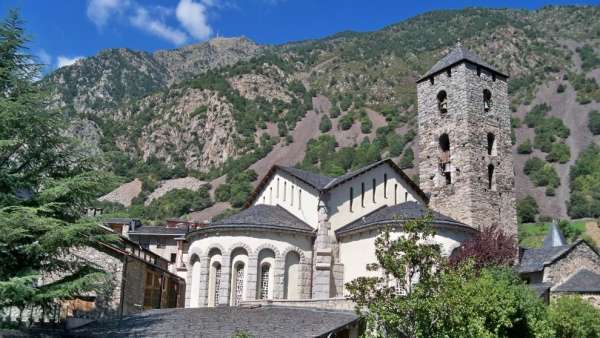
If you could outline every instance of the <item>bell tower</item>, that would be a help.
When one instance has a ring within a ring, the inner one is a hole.
[[[492,67],[475,54],[458,44],[449,54],[433,66],[417,83],[418,109],[419,165],[420,184],[423,191],[430,194],[430,208],[478,229],[496,225],[506,233],[516,235],[517,227],[514,188],[514,175],[511,138],[511,127],[507,86],[508,76]]]

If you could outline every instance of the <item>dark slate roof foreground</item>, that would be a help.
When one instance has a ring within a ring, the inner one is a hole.
[[[314,232],[313,228],[280,206],[267,205],[263,204],[258,204],[245,209],[225,219],[210,223],[207,227],[199,229],[209,229],[212,227],[229,227],[242,226],[255,227],[265,226],[271,228],[287,228],[307,232]]]
[[[575,273],[564,282],[556,287],[553,291],[564,292],[581,292],[600,293],[600,275],[586,269],[581,269]]]
[[[244,331],[254,337],[325,337],[329,334],[355,324],[358,320],[358,316],[352,312],[288,307],[262,306],[254,308],[232,307],[170,309],[152,310],[133,315],[126,316],[121,320],[115,319],[95,322],[71,331],[71,336],[90,337],[230,337],[237,332]]]
[[[492,71],[503,76],[508,76],[495,68],[489,64],[484,61],[480,56],[465,48],[458,44],[451,52],[435,64],[426,74],[421,77],[418,82],[420,82],[437,73],[442,71],[447,68],[456,64],[462,61],[467,61],[479,65]]]
[[[133,231],[129,232],[130,235],[155,235],[159,236],[159,235],[163,236],[172,235],[183,235],[187,233],[187,228],[170,228],[163,226],[147,226],[145,225],[137,228]]]
[[[430,213],[433,218],[433,224],[442,224],[463,229],[472,232],[476,232],[477,230],[438,212],[433,211],[427,208],[420,203],[412,201],[390,206],[384,206],[379,208],[359,219],[335,231],[337,235],[348,233],[374,225],[390,222],[409,220],[426,216]]]
[[[571,248],[571,245],[566,245],[562,246],[552,247],[547,248],[531,249],[526,249],[523,254],[519,267],[519,273],[526,273],[542,271],[544,268],[545,264],[547,264],[554,260],[555,258]]]

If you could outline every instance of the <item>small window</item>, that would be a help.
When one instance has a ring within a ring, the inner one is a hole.
[[[291,206],[295,205],[294,204],[294,187],[295,186],[291,185]]]
[[[495,135],[492,133],[488,133],[487,136],[487,151],[488,155],[496,155],[496,149]]]
[[[170,263],[174,263],[176,262],[176,258],[177,254],[175,253],[171,253],[170,256]]]
[[[405,192],[405,196],[404,201],[407,202],[408,202],[408,192]]]
[[[398,204],[397,199],[397,191],[398,186],[396,183],[394,186],[394,204]]]
[[[451,68],[448,68],[446,71],[447,76],[450,77],[452,76]]]
[[[279,178],[277,178],[276,194],[276,199],[279,199]]]
[[[272,191],[272,187],[270,187],[269,190],[269,204],[273,204]]]
[[[432,85],[434,85],[435,81],[433,76],[429,78],[431,86]]]
[[[376,203],[376,180],[374,177],[372,180],[372,202],[375,203]]]
[[[383,174],[383,198],[387,198],[387,174]]]
[[[283,199],[284,203],[286,201],[287,189],[287,182],[284,181],[283,190]]]
[[[491,93],[488,89],[484,89],[483,92],[483,99],[484,111],[486,112],[490,111],[492,104],[492,95]]]
[[[489,190],[494,191],[496,190],[495,173],[495,167],[491,164],[489,165],[488,166],[488,188]]]
[[[445,184],[448,185],[452,183],[451,176],[450,151],[450,142],[448,134],[443,133],[439,139],[439,144],[440,152],[439,161],[440,171],[445,180]]]
[[[301,210],[301,196],[302,190],[300,189],[298,189],[298,209]]]
[[[352,212],[353,212],[353,198],[354,194],[353,189],[354,188],[350,187],[349,192],[349,211]]]
[[[365,197],[365,186],[364,182],[362,183],[361,184],[361,207],[365,207],[364,201]]]
[[[447,96],[446,91],[441,90],[437,95],[438,107],[440,113],[443,114],[447,113]]]

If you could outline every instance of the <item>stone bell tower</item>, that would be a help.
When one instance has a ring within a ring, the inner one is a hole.
[[[437,63],[417,83],[418,107],[419,173],[421,189],[430,194],[430,208],[479,229],[496,224],[507,233],[516,235],[517,227],[514,188],[514,174],[511,144],[511,127],[507,86],[508,76],[489,65],[478,56],[458,44],[449,54]]]

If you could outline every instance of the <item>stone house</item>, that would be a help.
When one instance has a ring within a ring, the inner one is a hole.
[[[548,234],[544,240],[543,248],[527,249],[521,249],[518,271],[523,279],[548,300],[551,298],[566,294],[578,294],[587,299],[597,306],[600,306],[600,253],[586,242],[581,239],[569,245],[557,225],[552,223]]]

